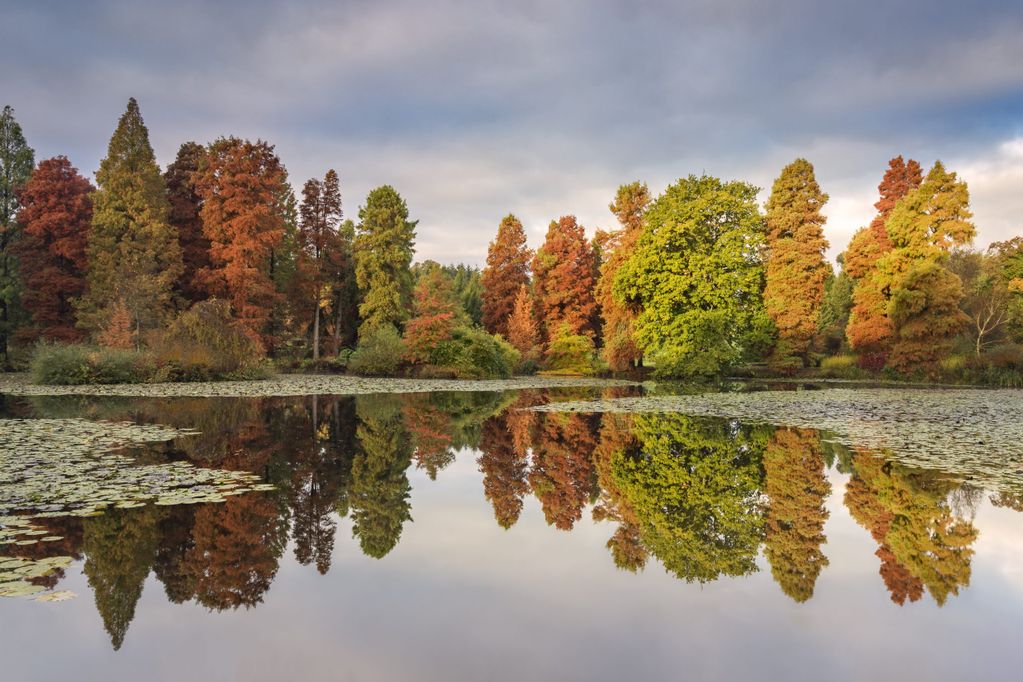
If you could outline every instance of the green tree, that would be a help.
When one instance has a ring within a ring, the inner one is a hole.
[[[18,191],[28,180],[34,165],[34,151],[27,144],[20,126],[13,116],[13,109],[6,105],[0,114],[0,354],[2,358],[1,368],[9,368],[8,345],[15,326],[18,284],[15,256],[12,251],[17,235],[16,214],[19,208]]]
[[[409,221],[407,204],[391,186],[386,185],[370,191],[365,206],[359,208],[360,223],[354,241],[356,281],[361,295],[359,310],[362,321],[358,331],[360,340],[371,330],[385,324],[401,326],[408,317],[412,287],[411,265],[414,247],[416,221]]]
[[[793,357],[799,358],[803,365],[807,364],[811,341],[817,332],[826,281],[830,268],[824,257],[828,244],[822,231],[826,219],[820,212],[828,198],[816,182],[813,165],[802,157],[785,167],[775,181],[766,208],[767,247],[766,280],[764,296],[766,312],[777,327],[778,339],[772,354],[772,364],[785,366],[792,362]]]
[[[825,291],[818,324],[818,340],[819,350],[832,355],[841,352],[846,343],[845,333],[853,305],[853,296],[855,281],[843,268],[836,274],[830,274],[825,283]],[[843,257],[839,255],[839,265],[843,266]]]
[[[618,451],[612,457],[613,478],[627,504],[635,515],[643,545],[661,561],[667,571],[687,582],[710,582],[721,576],[743,576],[757,571],[756,557],[764,532],[763,509],[761,498],[763,439],[757,432],[730,422],[701,420],[681,415],[640,415],[635,416],[634,433],[640,444],[638,448]]]
[[[164,181],[149,142],[149,136],[136,100],[132,97],[109,143],[107,156],[102,160],[96,176],[98,189],[93,196],[93,220],[88,249],[89,263],[87,292],[79,302],[79,322],[87,330],[96,331],[104,327],[110,315],[119,307],[127,307],[137,342],[139,332],[157,327],[167,320],[174,310],[174,287],[182,273],[182,258],[177,233],[168,220],[169,207]]]
[[[634,323],[636,341],[649,354],[653,354],[658,374],[665,376],[707,376],[717,374],[744,358],[763,349],[770,341],[770,323],[762,302],[764,273],[761,255],[764,244],[764,223],[756,202],[758,188],[743,182],[723,182],[717,178],[689,176],[670,186],[646,211],[646,226],[632,255],[621,267],[614,283],[614,293],[621,301],[635,303],[642,308]]]

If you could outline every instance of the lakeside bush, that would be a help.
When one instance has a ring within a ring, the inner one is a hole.
[[[88,345],[64,345],[44,343],[37,346],[30,362],[30,370],[33,381],[40,384],[67,385],[136,383],[148,381],[153,371],[152,361],[141,352],[133,350],[106,348]]]
[[[825,378],[848,379],[860,379],[870,375],[860,367],[857,356],[853,355],[837,355],[822,358],[820,362],[819,371],[820,375]]]
[[[401,366],[405,355],[405,344],[395,328],[387,323],[369,331],[359,344],[348,360],[347,368],[351,373],[373,376],[395,375]]]
[[[562,325],[551,340],[549,345],[543,374],[551,374],[589,376],[596,374],[601,368],[597,355],[594,342],[589,336],[572,333],[567,325]]]

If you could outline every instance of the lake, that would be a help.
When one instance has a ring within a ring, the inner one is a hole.
[[[489,384],[486,391],[375,392],[371,382],[348,396],[37,395],[8,386],[0,404],[0,656],[6,680],[352,679],[356,680],[1017,679],[1023,663],[1019,637],[1023,608],[1023,392],[995,391],[775,387],[697,395],[667,386]]]

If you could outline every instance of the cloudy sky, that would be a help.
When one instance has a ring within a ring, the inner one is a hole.
[[[811,160],[830,199],[827,231],[834,256],[871,216],[877,184],[890,156],[907,154],[928,165],[939,157],[970,183],[981,245],[1023,232],[1023,5],[1018,0],[855,2],[725,0],[608,2],[561,0],[556,2],[265,0],[146,2],[126,0],[4,0],[0,28],[4,64],[0,72],[0,104],[11,104],[39,158],[66,153],[83,172],[94,172],[129,95],[139,99],[159,161],[166,166],[183,140],[209,141],[223,134],[266,139],[275,144],[295,186],[336,167],[351,218],[370,188],[389,182],[401,192],[419,223],[418,258],[481,264],[500,218],[511,211],[520,216],[537,246],[551,218],[573,212],[590,229],[614,224],[607,206],[618,184],[641,178],[657,193],[678,177],[703,172],[768,187],[782,166],[800,155]]]

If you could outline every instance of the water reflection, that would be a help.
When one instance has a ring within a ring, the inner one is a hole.
[[[828,565],[825,530],[830,495],[829,466],[850,475],[842,499],[850,514],[876,540],[881,580],[897,605],[920,601],[926,592],[940,606],[969,584],[974,543],[979,535],[971,518],[981,492],[939,472],[911,469],[891,462],[884,452],[852,451],[832,445],[813,430],[743,425],[733,421],[672,415],[601,415],[537,413],[520,409],[552,399],[550,394],[526,391],[517,393],[380,395],[294,399],[121,401],[42,398],[7,404],[6,413],[19,416],[85,416],[95,419],[131,419],[199,429],[203,433],[136,451],[146,461],[188,460],[199,465],[256,472],[276,490],[232,497],[222,504],[147,507],[110,511],[98,517],[39,519],[39,525],[62,540],[29,546],[0,546],[0,557],[70,556],[84,560],[83,570],[114,649],[122,646],[148,575],[153,572],[173,604],[193,601],[213,611],[257,606],[273,583],[284,553],[290,548],[298,562],[328,574],[340,519],[349,519],[352,536],[365,555],[382,560],[399,544],[404,527],[413,520],[410,473],[414,466],[436,480],[463,449],[476,450],[484,495],[499,526],[508,530],[517,523],[529,496],[535,497],[549,526],[568,532],[587,514],[614,527],[607,543],[611,561],[622,570],[638,572],[654,560],[681,581],[702,583],[755,573],[762,553],[780,590],[796,603],[811,600],[818,578]],[[1002,490],[991,499],[994,504],[1021,510],[1020,496]],[[59,571],[34,580],[48,588],[57,585],[65,576]]]

